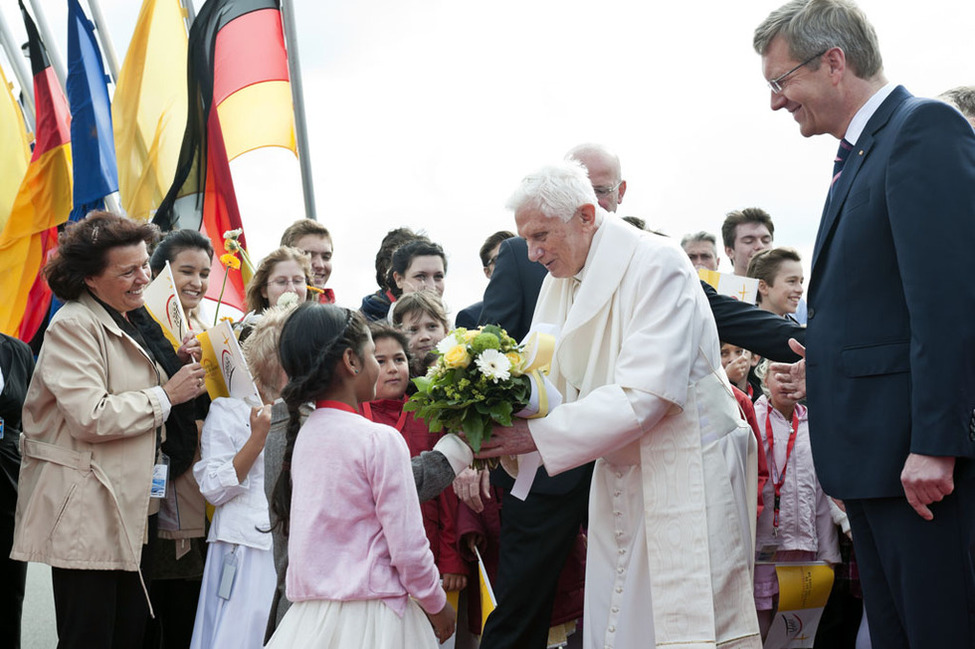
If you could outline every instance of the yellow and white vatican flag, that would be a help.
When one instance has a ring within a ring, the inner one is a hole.
[[[560,392],[548,378],[550,368],[555,349],[558,329],[553,325],[537,324],[522,342],[524,362],[521,372],[530,379],[531,389],[529,404],[514,415],[525,419],[542,418],[562,403],[563,398]],[[526,499],[538,469],[542,464],[540,454],[537,451],[515,457],[501,458],[501,464],[515,479],[515,483],[510,491],[511,495],[522,500]]]
[[[181,346],[183,337],[189,330],[186,317],[179,299],[169,261],[156,278],[144,289],[143,294],[145,305],[150,314],[162,328],[165,335],[176,350]]]
[[[698,269],[699,278],[713,287],[719,294],[728,296],[755,305],[758,289],[758,279],[739,276],[729,273],[725,273],[703,269]]]
[[[813,647],[818,625],[831,590],[834,578],[833,569],[823,561],[806,564],[783,563],[775,565],[779,584],[779,606],[764,645],[764,649],[808,649]]]
[[[229,397],[243,400],[252,407],[261,407],[262,400],[248,368],[240,345],[228,321],[224,320],[214,327],[198,335],[203,351],[203,357],[200,361],[206,373],[205,378],[206,386],[211,399],[219,397]]]
[[[478,565],[479,585],[481,616],[481,630],[485,628],[486,622],[489,616],[497,606],[497,601],[488,575],[482,557],[475,546],[474,550],[477,557]]]

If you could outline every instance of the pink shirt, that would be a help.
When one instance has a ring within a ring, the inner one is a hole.
[[[293,491],[290,522],[289,563],[286,580],[287,598],[293,602],[318,599],[340,601],[381,599],[401,617],[411,595],[426,612],[438,613],[447,602],[424,529],[407,446],[401,435],[392,427],[371,422],[358,414],[333,408],[318,408],[311,414],[299,432],[293,453],[292,470]]]
[[[770,405],[766,396],[761,396],[754,405],[762,441],[769,468],[769,478],[763,489],[765,506],[757,522],[756,550],[773,543],[785,551],[806,551],[815,553],[817,559],[835,564],[840,562],[837,531],[830,512],[828,497],[823,491],[816,476],[810,444],[807,409],[801,403],[794,406],[798,424],[795,445],[786,465],[786,453],[793,424]],[[775,469],[785,466],[785,479],[781,489],[780,520],[777,537],[772,534]],[[767,414],[773,436],[774,456],[769,451],[766,428]]]

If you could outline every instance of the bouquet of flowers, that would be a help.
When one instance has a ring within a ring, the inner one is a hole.
[[[532,390],[522,347],[500,327],[489,325],[470,330],[462,328],[454,329],[436,347],[437,359],[425,376],[413,380],[418,390],[404,407],[426,421],[431,431],[463,432],[472,449],[479,451],[484,441],[489,439],[493,425],[511,426],[513,413],[518,412],[529,403]]]

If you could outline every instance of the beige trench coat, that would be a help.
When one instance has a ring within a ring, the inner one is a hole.
[[[124,334],[108,313],[86,292],[76,301],[66,303],[50,322],[25,402],[22,443],[22,460],[13,547],[11,558],[73,569],[137,571],[146,536],[150,485],[156,450],[156,429],[163,426],[161,403],[149,388],[163,384],[168,378],[133,339]]]
[[[752,593],[750,562],[756,498],[756,442],[720,369],[717,331],[705,296],[686,254],[672,241],[636,230],[613,215],[606,215],[594,238],[583,271],[575,278],[546,278],[534,313],[534,324],[554,324],[561,329],[550,376],[567,400],[545,418],[530,421],[530,428],[547,469],[553,474],[596,459],[591,493],[584,647],[635,649],[655,646],[688,649],[753,649],[761,646]]]

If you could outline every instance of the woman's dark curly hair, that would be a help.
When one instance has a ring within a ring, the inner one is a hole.
[[[158,240],[159,228],[151,223],[140,223],[110,212],[95,211],[74,224],[69,224],[59,236],[57,253],[46,265],[43,272],[51,289],[58,298],[65,301],[78,299],[86,287],[85,279],[102,274],[108,263],[108,251],[113,248],[130,246],[145,242],[148,247]]]

